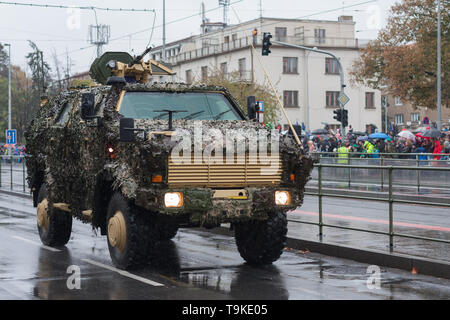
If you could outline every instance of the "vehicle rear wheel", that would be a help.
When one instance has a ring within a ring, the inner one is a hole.
[[[49,209],[49,201],[47,189],[45,184],[42,184],[38,193],[37,220],[37,226],[42,243],[48,246],[63,246],[69,241],[72,229],[72,215],[69,213],[55,208]]]
[[[155,242],[150,240],[151,235],[149,231],[148,225],[145,220],[143,215],[124,199],[120,193],[115,193],[109,201],[107,216],[107,230],[108,246],[111,258],[115,266],[121,269],[131,269],[140,266],[146,262],[148,250],[148,246]]]
[[[285,213],[276,211],[269,213],[269,219],[263,221],[255,220],[248,221],[235,224],[235,236],[237,247],[242,258],[250,264],[260,265],[261,264],[269,264],[275,261],[281,256],[282,252],[286,245],[287,223],[287,218]]]

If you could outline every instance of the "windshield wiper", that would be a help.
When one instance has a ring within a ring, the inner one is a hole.
[[[233,110],[231,109],[229,109],[220,113],[214,117],[214,120],[217,120],[225,114]]]
[[[202,110],[188,115],[185,117],[182,118],[184,119],[191,119],[200,114],[204,112],[204,110]]]
[[[170,131],[174,130],[173,129],[172,125],[173,113],[188,112],[185,110],[177,110],[163,109],[161,110],[155,110],[155,112],[163,112],[168,114],[169,118],[168,117],[169,126],[167,130]],[[162,116],[163,115],[161,115],[154,119],[156,119]]]

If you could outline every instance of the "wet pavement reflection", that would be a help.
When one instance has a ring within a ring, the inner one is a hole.
[[[106,237],[94,234],[89,226],[74,221],[72,236],[67,246],[55,249],[42,246],[37,232],[34,209],[25,200],[15,199],[11,201],[0,196],[0,280],[0,299],[153,299],[157,300],[246,299],[262,300],[291,299],[450,299],[450,281],[387,268],[380,268],[380,288],[370,289],[367,284],[369,276],[367,264],[306,252],[287,249],[274,265],[257,267],[246,264],[238,253],[233,237],[212,232],[194,229],[180,229],[174,240],[158,243],[149,256],[148,263],[144,267],[125,273],[114,268],[111,262],[107,246]],[[70,266],[78,266],[80,271],[80,289],[69,288],[68,284],[73,273],[67,271]]]

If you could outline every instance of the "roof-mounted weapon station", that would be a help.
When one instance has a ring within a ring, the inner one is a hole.
[[[169,66],[151,59],[146,62],[143,61],[143,57],[152,49],[148,47],[142,54],[134,58],[129,54],[125,52],[106,52],[100,57],[95,59],[90,68],[90,76],[97,82],[103,84],[108,84],[108,79],[111,77],[118,77],[122,81],[118,81],[119,79],[115,78],[114,82],[140,83],[144,84],[148,83],[150,75],[173,75],[174,73]]]

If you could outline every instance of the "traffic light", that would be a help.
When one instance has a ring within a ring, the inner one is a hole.
[[[348,110],[343,109],[342,112],[342,123],[343,127],[347,127],[348,125]]]
[[[272,36],[270,33],[266,32],[265,31],[263,35],[262,50],[262,55],[264,56],[268,56],[271,52],[269,49],[269,47],[273,44],[270,42],[270,38],[272,38]]]
[[[343,111],[339,108],[340,109],[336,109],[332,112],[336,115],[333,118],[337,120],[337,122],[341,122],[342,116],[341,111]]]

